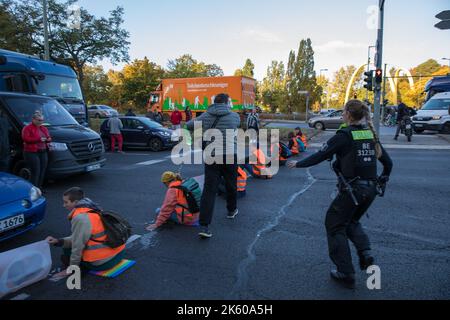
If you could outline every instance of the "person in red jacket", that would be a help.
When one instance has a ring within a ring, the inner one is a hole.
[[[177,109],[176,109],[172,112],[171,117],[171,122],[173,126],[173,129],[180,129],[181,127],[182,116],[181,112]]]
[[[38,111],[33,114],[32,121],[30,124],[23,128],[22,133],[22,138],[24,146],[24,159],[31,171],[31,181],[36,187],[42,188],[42,187],[46,172],[48,163],[48,145],[51,141],[50,135],[46,127],[43,126],[44,118],[42,114]]]

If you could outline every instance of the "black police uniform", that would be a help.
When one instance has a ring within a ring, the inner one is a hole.
[[[360,257],[370,252],[370,242],[359,221],[374,200],[377,194],[376,182],[377,178],[377,159],[375,149],[375,143],[372,131],[362,126],[350,126],[340,130],[324,145],[320,151],[297,163],[297,168],[306,168],[331,159],[335,154],[337,159],[333,166],[340,171],[347,181],[355,180],[350,183],[358,205],[356,205],[351,195],[340,186],[339,193],[328,209],[325,223],[327,233],[330,258],[337,267],[337,271],[347,275],[355,273],[352,261],[348,238],[352,241],[356,248]],[[384,166],[382,176],[389,177],[392,169],[392,162],[386,151],[382,147],[383,155],[379,160]]]

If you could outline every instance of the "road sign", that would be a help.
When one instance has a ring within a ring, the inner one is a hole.
[[[441,20],[443,20],[436,24],[435,23],[435,27],[439,29],[444,30],[450,29],[450,10],[445,10],[436,15],[435,17]]]

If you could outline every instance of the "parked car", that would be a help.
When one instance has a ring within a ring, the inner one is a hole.
[[[109,118],[115,115],[119,115],[118,111],[108,106],[104,105],[90,105],[88,108],[88,113],[90,117],[101,118]]]
[[[153,121],[146,117],[132,117],[122,116],[118,118],[122,121],[123,127],[122,131],[123,141],[123,148],[148,148],[152,151],[159,151],[173,147],[178,141],[175,132],[164,127],[157,122]],[[108,125],[108,120],[104,120],[101,126],[101,136],[106,149],[110,150],[110,137]]]
[[[75,174],[95,171],[105,165],[104,148],[99,134],[90,129],[79,124],[74,118],[59,102],[52,98],[29,94],[17,93],[6,93],[0,92],[0,110],[4,112],[11,126],[10,139],[12,158],[10,172],[27,180],[31,177],[31,172],[23,157],[23,143],[21,135],[22,129],[31,122],[33,113],[38,110],[44,115],[45,124],[53,140],[49,145],[49,161],[47,171],[47,178],[60,178]]]
[[[413,118],[413,125],[415,133],[420,133],[426,130],[430,130],[434,131],[443,132],[450,129],[450,117],[449,113],[450,103],[450,92],[436,93],[431,99],[426,102]]]
[[[46,207],[46,200],[39,189],[27,181],[16,176],[4,172],[0,172],[0,241],[8,239],[24,233],[36,227],[42,223],[44,218]]]
[[[308,122],[309,127],[314,128],[318,130],[334,129],[338,129],[344,122],[343,117],[343,110],[338,110],[334,112],[332,112],[322,116],[318,116],[310,119]]]
[[[337,111],[337,110],[333,108],[328,108],[330,109],[321,109],[319,113],[319,115],[324,115],[322,116],[329,114],[329,113]]]

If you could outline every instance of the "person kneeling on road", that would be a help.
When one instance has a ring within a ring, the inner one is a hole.
[[[81,188],[75,187],[64,192],[63,197],[63,204],[66,209],[70,211],[68,218],[71,223],[71,228],[72,232],[71,236],[61,239],[57,239],[51,236],[47,237],[46,241],[52,245],[63,248],[63,254],[61,258],[64,268],[75,265],[80,267],[85,270],[104,271],[113,267],[122,260],[125,244],[115,248],[111,248],[102,243],[107,239],[104,226],[99,213],[103,210],[90,199],[84,197],[84,193]],[[56,276],[62,276],[67,275],[65,269]]]
[[[239,165],[237,167],[237,199],[242,198],[246,196],[246,192],[247,182],[248,176],[244,169],[245,169],[243,166]],[[226,187],[225,183],[226,183],[225,179],[222,177],[219,184],[218,189],[218,195],[221,196],[225,196],[226,199]]]
[[[146,228],[148,231],[152,231],[158,228],[168,221],[171,221],[180,224],[192,226],[199,226],[199,207],[197,202],[201,196],[201,189],[193,178],[184,181],[180,175],[173,172],[168,171],[163,173],[161,180],[168,189],[163,203],[161,208],[155,211],[158,215],[155,223],[150,225]],[[191,203],[193,199],[196,203]],[[193,208],[196,204],[198,208]]]

